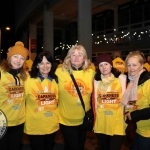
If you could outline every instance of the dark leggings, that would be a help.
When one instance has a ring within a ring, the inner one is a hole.
[[[29,138],[32,150],[53,150],[54,144],[54,140],[56,133],[57,132],[55,132],[51,134],[41,135],[28,135],[28,139]]]
[[[84,145],[86,138],[86,132],[87,131],[83,130],[83,126],[82,125],[74,126],[67,126],[60,124],[60,128],[62,132],[65,142],[65,146],[64,150],[84,150]]]
[[[125,136],[117,135],[113,135],[113,136],[97,133],[96,134],[96,135],[100,145],[100,149],[98,150],[120,150],[123,143],[124,137]]]
[[[5,134],[0,140],[0,150],[19,150],[21,146],[22,138],[23,134],[23,130],[24,124],[21,124],[21,125],[9,127],[7,127],[7,130]]]

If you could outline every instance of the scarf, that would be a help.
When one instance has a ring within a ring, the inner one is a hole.
[[[100,89],[102,93],[106,94],[107,93],[107,89],[109,85],[114,79],[115,78],[113,74],[111,72],[111,76],[106,78],[107,77],[104,77],[101,73],[101,77],[102,81],[100,85]]]
[[[127,88],[124,93],[120,102],[124,105],[127,105],[128,103],[128,101],[134,101],[138,99],[138,91],[137,87],[138,89],[138,84],[139,78],[141,74],[144,70],[143,68],[137,75],[133,76],[127,75],[130,77],[128,77],[130,81],[130,82]]]

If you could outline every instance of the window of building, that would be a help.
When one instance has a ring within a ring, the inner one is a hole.
[[[118,26],[121,27],[119,26],[124,26],[129,25],[129,10],[126,10],[122,12],[118,12]]]

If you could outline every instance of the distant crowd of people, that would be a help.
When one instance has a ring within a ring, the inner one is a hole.
[[[7,59],[2,61],[0,65],[0,109],[6,117],[7,123],[7,129],[0,139],[0,150],[20,150],[23,134],[24,132],[28,137],[32,150],[53,150],[55,137],[58,130],[60,129],[63,135],[65,144],[64,150],[84,150],[84,146],[86,138],[87,131],[83,129],[83,121],[85,114],[84,110],[74,84],[70,75],[73,75],[79,87],[85,106],[85,110],[87,111],[92,108],[94,115],[93,131],[98,139],[99,145],[99,150],[120,150],[123,144],[131,150],[149,150],[150,146],[150,62],[150,56],[147,57],[147,63],[143,53],[139,51],[133,51],[128,54],[124,60],[120,57],[112,58],[111,54],[101,54],[96,59],[96,65],[91,62],[83,45],[75,45],[71,47],[64,59],[60,59],[59,65],[55,66],[54,60],[50,52],[45,50],[38,54],[34,60],[29,59],[29,52],[21,41],[17,41],[14,46],[10,47],[7,55]]]

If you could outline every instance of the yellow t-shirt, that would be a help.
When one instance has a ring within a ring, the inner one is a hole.
[[[125,66],[125,62],[119,57],[115,58],[112,62],[113,62],[113,67],[119,70],[119,72],[120,70],[123,75],[125,73],[123,72],[127,72],[127,70]]]
[[[27,65],[25,67],[29,70],[27,71],[31,71],[32,66],[33,62],[31,59],[29,59],[25,61],[25,65]]]
[[[57,68],[62,67],[62,64],[58,64]]]
[[[148,70],[146,71],[150,72],[150,64],[146,62],[144,65],[144,67]]]
[[[6,116],[8,122],[8,126],[16,126],[21,124],[25,122],[25,103],[24,88],[24,84],[22,80],[20,78],[20,85],[16,85],[16,82],[14,78],[10,73],[6,72],[6,73],[1,70],[0,69],[1,74],[0,83],[0,108],[4,113]],[[18,77],[20,76],[18,73]]]
[[[118,78],[114,78],[114,80],[110,83],[104,86],[103,84],[102,86],[102,81],[94,81],[94,95],[95,111],[96,115],[95,119],[94,130],[95,133],[102,133],[108,135],[125,135],[125,128],[124,113],[122,103],[121,105],[120,100],[122,96],[122,90],[120,81]]]
[[[94,63],[91,63],[91,69],[94,71],[96,71],[96,67],[95,67]]]
[[[50,81],[49,79],[45,79],[41,82],[40,78],[28,78],[25,84],[25,88],[26,92],[25,91],[26,99],[26,119],[24,128],[24,132],[27,134],[32,135],[39,135],[50,134],[58,130],[59,128],[59,118],[57,105],[58,101],[58,86],[55,80]]]
[[[59,115],[60,123],[66,125],[70,126],[74,126],[82,124],[84,115],[84,110],[81,104],[80,99],[77,92],[73,82],[69,74],[65,69],[63,72],[62,68],[58,68],[56,71],[56,75],[58,76],[59,97],[58,107],[60,112]],[[90,69],[86,71],[80,70],[73,70],[72,74],[73,74],[76,81],[78,85],[82,95],[85,105],[85,109],[88,110],[91,108],[90,103],[91,99],[90,99],[92,91],[92,83],[94,75],[94,71],[91,69]]]
[[[126,111],[133,111],[138,109],[138,110],[149,107],[150,105],[150,79],[146,81],[145,80],[144,84],[138,86],[138,100],[136,101],[130,102],[125,108]],[[141,120],[137,122],[137,130],[136,132],[141,135],[141,136],[150,138],[150,119],[146,120]]]

